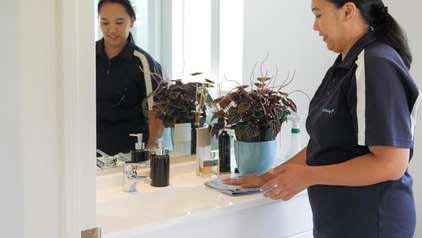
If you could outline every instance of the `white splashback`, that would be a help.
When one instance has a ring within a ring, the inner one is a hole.
[[[283,80],[288,71],[296,70],[296,78],[289,88],[300,89],[312,96],[316,90],[326,71],[331,65],[336,55],[328,51],[316,32],[313,31],[312,26],[314,17],[311,11],[310,1],[298,1],[276,0],[249,0],[245,2],[244,49],[244,67],[243,76],[245,85],[249,82],[249,76],[253,66],[256,62],[262,60],[269,52],[269,58],[266,63],[267,69],[273,70],[276,63],[279,67],[279,81]],[[420,28],[421,17],[419,11],[422,6],[421,1],[414,0],[410,1],[385,0],[384,3],[388,6],[391,13],[407,32],[414,59],[412,73],[421,90],[422,88],[422,43],[422,32]],[[418,217],[422,218],[422,174],[418,171],[422,170],[422,127],[416,126],[416,132],[414,158],[411,164],[411,171],[414,178],[414,189],[416,200]],[[299,106],[299,110],[303,119],[301,123],[302,135],[302,143],[306,145],[308,137],[305,132],[304,122],[307,114],[309,101],[299,94],[295,94],[293,98]],[[283,152],[288,142],[288,126],[284,126],[282,132],[283,140],[282,144]],[[422,236],[422,223],[419,218],[416,237]],[[420,115],[417,126],[422,124]]]
[[[244,84],[249,84],[249,79],[254,65],[258,62],[262,62],[268,52],[268,60],[266,60],[264,67],[264,74],[266,70],[275,73],[277,65],[279,70],[276,85],[280,85],[286,78],[288,74],[292,75],[295,71],[295,76],[293,81],[289,86],[285,88],[286,93],[298,89],[307,93],[309,97],[312,97],[317,87],[321,81],[326,71],[336,57],[336,54],[329,52],[320,38],[317,32],[312,29],[314,17],[312,13],[309,1],[295,1],[293,5],[291,1],[281,0],[247,0],[245,4],[244,41],[244,64],[243,74]],[[299,113],[302,119],[300,124],[302,133],[302,144],[306,146],[308,138],[305,127],[305,122],[308,109],[309,101],[307,97],[300,93],[296,93],[291,96],[298,106]],[[291,125],[290,122],[283,126],[281,134],[282,138],[280,154],[284,154],[290,137],[290,129]],[[255,71],[255,76],[260,72],[260,65],[258,64]]]

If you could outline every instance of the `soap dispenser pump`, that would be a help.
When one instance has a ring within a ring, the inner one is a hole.
[[[291,132],[290,137],[290,143],[288,149],[286,153],[286,157],[285,159],[286,161],[290,159],[303,149],[300,138],[301,137],[300,132],[300,125],[299,127],[300,118],[298,114],[294,113],[293,113],[288,116],[287,115],[287,120],[292,122]]]
[[[130,136],[135,137],[137,137],[137,141],[135,144],[135,150],[132,150],[131,153],[131,162],[134,163],[144,162],[148,160],[148,157],[147,152],[145,149],[145,145],[143,141],[143,134],[139,133],[141,134],[130,134]]]

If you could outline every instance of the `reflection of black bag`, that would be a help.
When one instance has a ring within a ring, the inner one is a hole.
[[[223,173],[230,172],[231,169],[230,164],[230,151],[231,147],[230,142],[230,136],[225,129],[224,129],[218,137],[219,159],[219,172]]]
[[[206,114],[205,109],[204,109],[201,115],[201,116],[200,120],[199,125],[195,125],[195,120],[194,118],[191,122],[191,154],[196,154],[196,128],[199,128],[204,126],[206,121]]]

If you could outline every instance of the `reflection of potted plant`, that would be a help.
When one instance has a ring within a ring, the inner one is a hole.
[[[213,82],[209,80],[205,79],[204,82],[197,82],[183,83],[182,80],[162,80],[154,93],[154,109],[156,112],[156,116],[163,121],[164,127],[168,127],[175,128],[175,143],[178,142],[188,143],[187,148],[181,149],[182,151],[175,150],[179,152],[184,152],[191,151],[191,148],[196,147],[196,145],[191,145],[191,141],[195,143],[195,135],[191,135],[191,127],[198,127],[203,125],[206,116],[205,111],[206,105],[212,103],[212,99],[208,93],[208,89],[213,86]],[[199,73],[194,73],[193,76],[201,75]]]
[[[236,135],[235,148],[236,158],[241,175],[259,174],[264,172],[272,166],[276,155],[277,148],[275,139],[281,129],[282,124],[287,120],[287,116],[292,111],[296,112],[297,109],[295,103],[289,98],[287,93],[281,91],[291,80],[286,84],[279,87],[270,87],[271,77],[259,77],[253,87],[247,86],[238,86],[226,95],[215,100],[217,110],[213,116],[217,121],[212,127],[211,132],[214,136],[222,129],[227,128],[234,129]]]

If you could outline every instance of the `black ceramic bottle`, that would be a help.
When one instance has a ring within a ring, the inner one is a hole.
[[[230,140],[230,136],[227,132],[226,130],[223,130],[219,136],[218,138],[219,154],[219,172],[222,173],[230,172],[230,149],[231,145]]]
[[[157,154],[153,153],[151,156],[150,163],[150,168],[151,186],[156,187],[164,187],[169,185],[170,165],[170,158],[167,150],[164,154]]]
[[[170,165],[170,160],[169,151],[163,149],[163,140],[159,139],[158,143],[158,147],[156,151],[155,152],[151,152],[150,157],[150,168],[151,186],[158,187],[164,187],[169,185]]]

